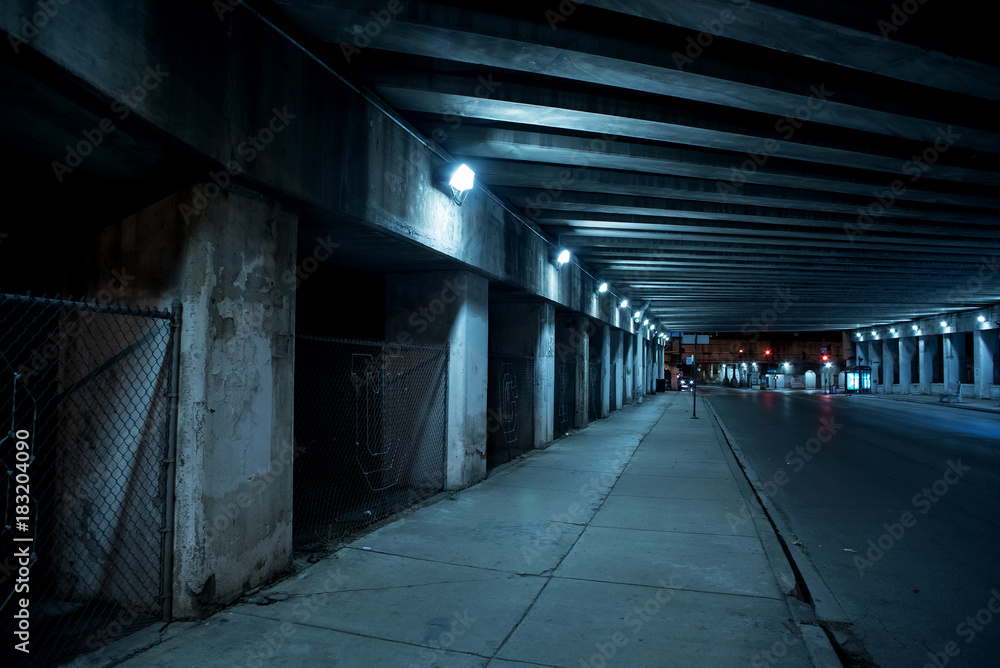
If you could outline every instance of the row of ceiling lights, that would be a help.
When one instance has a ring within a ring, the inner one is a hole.
[[[913,323],[912,330],[918,335],[922,335],[922,331],[919,325]],[[943,320],[939,322],[942,329],[948,329],[949,325],[947,320]],[[979,315],[976,320],[980,323],[985,323],[988,319],[983,315]],[[874,329],[871,332],[872,337],[877,340],[879,339],[878,331]],[[856,336],[862,341],[865,339],[861,332],[856,332]],[[889,333],[895,335],[897,332],[896,328],[890,328]],[[1000,325],[1000,321],[995,324]]]
[[[448,177],[447,183],[451,187],[453,200],[459,205],[463,203],[475,184],[475,172],[463,163],[453,169]],[[560,268],[571,261],[572,257],[568,249],[553,246],[556,266]],[[640,309],[633,314],[633,318],[637,323],[642,320],[642,327],[648,327],[651,333],[656,327],[655,323],[650,323],[648,318],[643,318],[644,310]],[[603,280],[599,285],[597,290],[599,294],[610,293],[609,284]],[[624,309],[629,307],[629,300],[623,296],[618,307]],[[662,341],[668,341],[671,337],[661,332],[657,337]]]

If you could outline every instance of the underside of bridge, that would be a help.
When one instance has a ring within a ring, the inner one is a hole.
[[[373,3],[277,0],[277,11],[323,59],[372,90],[448,153],[472,166],[481,181],[635,303],[652,302],[648,311],[668,330],[737,331],[784,294],[792,304],[773,330],[821,330],[873,325],[988,304],[1000,298],[1000,287],[967,290],[969,279],[992,272],[1000,237],[997,224],[1000,96],[999,58],[975,13],[953,3],[911,2],[665,2],[653,0],[481,4],[436,2]]]
[[[787,374],[790,388],[835,386],[851,365],[871,364],[872,387],[884,392],[937,394],[965,382],[980,399],[1000,397],[1000,190],[1000,61],[993,24],[974,3],[934,0],[607,0],[495,3],[410,0],[8,0],[0,3],[0,184],[0,415],[18,434],[32,433],[33,503],[49,518],[37,576],[54,584],[39,594],[53,619],[74,615],[104,625],[121,611],[142,610],[142,619],[203,617],[286,571],[303,539],[342,536],[440,492],[474,485],[495,467],[667,388],[684,372],[709,382],[767,383]],[[453,191],[447,174],[464,161],[475,173],[475,188]],[[672,333],[734,333],[696,351]],[[147,558],[143,591],[137,591],[134,553]]]

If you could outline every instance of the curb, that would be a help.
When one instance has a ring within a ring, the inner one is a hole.
[[[844,668],[835,640],[822,624],[828,622],[850,622],[848,617],[811,563],[806,558],[797,558],[783,534],[793,535],[790,530],[780,528],[774,518],[781,517],[768,497],[760,492],[760,484],[755,472],[747,463],[739,444],[720,418],[709,400],[703,399],[723,435],[736,463],[744,475],[735,477],[742,488],[747,485],[755,503],[751,515],[770,563],[782,588],[789,582],[794,586],[786,593],[786,602],[815,668]],[[820,594],[823,604],[818,611],[814,594]],[[768,525],[762,530],[761,521]]]
[[[900,398],[882,395],[873,394],[872,397],[886,400],[928,405],[937,406],[947,406],[959,409],[996,414],[1000,414],[1000,407],[996,407],[974,406],[966,404],[947,402],[949,403],[940,402],[922,401],[904,398],[899,394]]]

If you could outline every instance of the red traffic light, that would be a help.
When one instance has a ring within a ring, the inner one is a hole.
[[[769,349],[767,350],[765,350],[765,355],[770,356],[772,351]]]
[[[739,353],[742,354],[744,353],[744,349],[739,349]]]
[[[822,361],[826,362],[827,361],[829,360],[829,355],[825,355],[825,354],[821,356]]]

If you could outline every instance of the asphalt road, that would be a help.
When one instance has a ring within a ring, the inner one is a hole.
[[[1000,415],[866,397],[831,396],[807,391],[744,391],[699,387],[699,400],[705,396],[733,435],[785,525],[803,545],[791,547],[814,566],[852,622],[851,632],[859,639],[876,665],[883,667],[1000,667]]]

